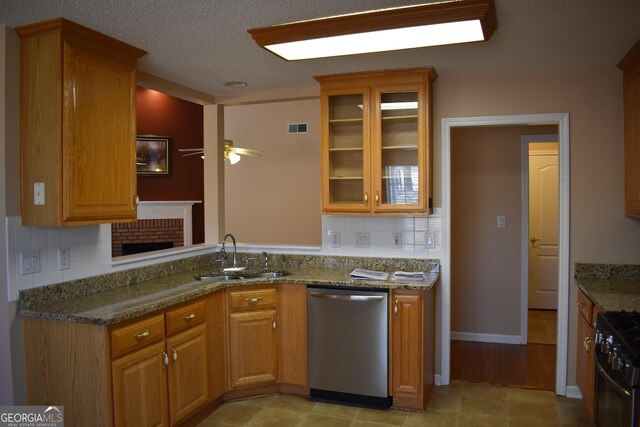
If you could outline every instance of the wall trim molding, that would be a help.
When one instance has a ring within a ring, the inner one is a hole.
[[[443,234],[442,238],[440,319],[441,328],[440,361],[442,384],[449,384],[450,378],[451,301],[451,147],[451,129],[455,127],[488,126],[554,124],[558,125],[559,144],[560,222],[559,235],[558,310],[556,359],[556,394],[566,396],[567,380],[570,265],[569,249],[570,239],[569,227],[570,211],[570,178],[569,113],[551,113],[549,114],[539,114],[445,118],[441,119],[442,160],[441,164],[442,200],[442,224]]]
[[[571,385],[573,386],[567,386],[566,389],[566,397],[569,398],[577,399],[581,399],[583,398],[578,386],[577,386]]]
[[[522,339],[520,335],[487,334],[485,333],[462,332],[451,331],[451,339],[454,340],[476,342],[492,343],[509,344],[515,344],[519,345]]]

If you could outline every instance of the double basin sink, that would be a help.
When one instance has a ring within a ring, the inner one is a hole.
[[[277,271],[253,272],[219,272],[209,273],[193,276],[198,280],[226,281],[246,279],[263,278],[274,278],[291,275],[290,272],[282,270],[275,270]]]

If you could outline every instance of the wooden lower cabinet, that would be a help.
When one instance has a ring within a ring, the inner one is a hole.
[[[298,394],[308,395],[307,366],[308,362],[307,347],[307,302],[306,285],[282,284],[278,290],[278,351],[279,381],[281,385],[281,391]]]
[[[592,421],[594,416],[595,392],[595,385],[596,367],[593,352],[595,344],[594,339],[594,331],[596,318],[599,311],[582,291],[578,291],[578,314],[576,364],[576,383],[580,390],[588,415]]]
[[[435,286],[426,291],[404,290],[394,290],[391,295],[391,394],[393,398],[393,406],[397,408],[416,410],[425,410],[434,385],[435,353]]]
[[[207,351],[207,345],[206,324],[201,324],[167,339],[166,346],[169,351],[170,362],[168,372],[169,412],[171,425],[175,425],[179,421],[185,418],[207,403],[209,397]]]
[[[134,319],[111,327],[35,318],[25,318],[25,348],[27,371],[28,403],[36,405],[63,405],[65,409],[65,424],[71,426],[174,426],[195,424],[221,403],[226,387],[224,344],[225,327],[224,290],[205,297],[179,305],[140,319]],[[165,333],[165,315],[167,326]]]
[[[126,355],[112,362],[114,425],[119,426],[169,426],[169,414],[167,410],[168,397],[167,386],[167,371],[164,358],[165,343],[162,341]]]
[[[230,388],[267,384],[278,382],[278,351],[276,309],[265,310],[231,313],[229,319],[229,342]]]

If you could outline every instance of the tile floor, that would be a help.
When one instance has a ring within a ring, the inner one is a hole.
[[[554,427],[575,427],[590,426],[581,400],[558,397],[552,392],[535,390],[480,385],[454,381],[450,386],[437,386],[426,413],[416,413],[393,410],[378,410],[314,402],[292,396],[278,395],[260,397],[224,404],[198,425],[198,427],[231,426],[260,426],[279,427],[298,426],[365,427],[397,426],[492,427],[533,427],[537,426]]]

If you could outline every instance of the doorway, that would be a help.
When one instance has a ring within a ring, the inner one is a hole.
[[[520,144],[523,135],[557,133],[557,125],[512,125],[496,126],[461,127],[452,129],[451,144],[451,283],[452,306],[451,363],[453,380],[554,390],[555,349],[526,343],[526,329],[521,329],[521,316],[528,312],[520,307],[522,278],[521,252],[532,251],[522,241],[524,222],[529,215],[523,202],[529,193],[537,199],[528,206],[538,209],[533,216],[535,226],[528,228],[536,230],[548,211],[548,203],[541,207],[539,201],[548,189],[540,184],[554,183],[550,176],[557,172],[557,152],[554,165],[529,168],[529,164],[521,161],[523,148],[532,161],[538,163],[546,159],[540,149],[528,154],[529,147]],[[540,270],[552,270],[541,262],[548,260],[542,255],[535,259]],[[546,247],[551,238],[546,236],[544,246],[536,239],[536,246]],[[555,310],[557,302],[551,301],[555,296],[547,298]],[[521,184],[529,181],[533,191]],[[534,179],[526,179],[530,169]],[[555,221],[547,221],[557,225],[557,208]]]
[[[511,116],[478,117],[442,119],[442,201],[443,223],[443,242],[441,284],[440,292],[441,300],[441,333],[440,374],[437,379],[442,385],[450,382],[451,356],[452,307],[451,300],[451,234],[451,132],[453,128],[475,126],[549,125],[557,125],[559,138],[559,195],[558,294],[558,328],[555,364],[556,368],[555,389],[557,395],[566,395],[566,378],[568,319],[569,256],[569,118],[567,113],[542,114]],[[528,259],[521,253],[521,271],[527,271]],[[526,304],[527,296],[521,293],[521,298]],[[523,240],[529,237],[523,235]]]
[[[523,285],[523,292],[527,291],[527,319],[523,319],[523,331],[525,324],[527,336],[522,338],[524,343],[551,345],[556,345],[558,289],[558,216],[559,212],[558,137],[556,133],[548,135],[526,135],[522,137],[523,169],[527,170],[522,190],[527,192],[527,196],[523,198],[523,212],[528,212],[528,241],[523,242],[523,248],[528,251],[528,279]]]

